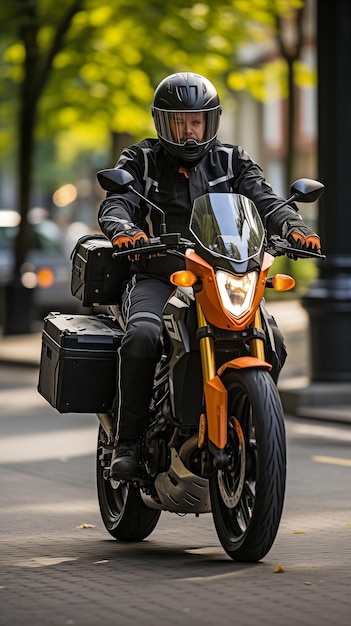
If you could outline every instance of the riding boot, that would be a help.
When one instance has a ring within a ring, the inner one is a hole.
[[[138,470],[139,462],[139,444],[137,440],[119,440],[113,451],[110,469],[110,475],[113,480],[127,480],[135,477]]]

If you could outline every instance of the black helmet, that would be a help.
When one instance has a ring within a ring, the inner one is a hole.
[[[152,112],[156,129],[160,142],[169,153],[183,161],[197,161],[207,152],[216,140],[220,116],[222,109],[216,89],[209,80],[200,75],[192,73],[176,73],[165,78],[156,88],[152,108]],[[186,136],[175,127],[185,120],[185,114],[191,114],[187,120],[197,118],[196,122],[202,129],[201,135]]]

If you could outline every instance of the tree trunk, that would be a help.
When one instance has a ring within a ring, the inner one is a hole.
[[[40,26],[37,3],[33,0],[22,0],[21,7],[21,17],[19,29],[19,39],[23,42],[25,50],[24,75],[21,86],[20,99],[20,109],[18,121],[18,187],[17,191],[18,207],[21,217],[18,234],[14,246],[14,274],[10,283],[5,290],[5,299],[3,333],[10,334],[30,332],[33,319],[33,300],[34,290],[23,286],[21,278],[21,271],[30,249],[31,244],[28,220],[28,214],[31,204],[31,195],[33,179],[36,118],[40,98],[51,73],[53,60],[58,52],[62,49],[64,38],[74,16],[80,9],[84,0],[73,0],[64,13],[54,35],[50,49],[44,54],[41,50],[38,43],[38,34]]]
[[[21,219],[14,247],[14,272],[10,282],[5,289],[5,299],[3,329],[4,335],[30,333],[34,315],[33,311],[34,289],[27,289],[22,282],[22,267],[28,255],[30,247],[30,237],[29,226],[27,218],[30,206],[30,199],[32,184],[34,141],[34,133],[38,95],[38,76],[40,53],[37,41],[38,24],[35,3],[28,2],[23,5],[23,21],[20,31],[20,35],[25,47],[26,55],[24,66],[24,74],[20,94],[20,108],[18,122],[18,136],[19,140],[18,157],[18,175],[17,204]]]

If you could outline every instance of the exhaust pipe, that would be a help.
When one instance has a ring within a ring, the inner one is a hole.
[[[113,441],[113,427],[112,420],[108,414],[98,413],[97,416],[108,438],[108,444],[112,443]]]

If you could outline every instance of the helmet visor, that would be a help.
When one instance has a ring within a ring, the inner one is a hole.
[[[165,110],[154,107],[153,111],[156,130],[160,138],[169,143],[176,145],[184,146],[189,141],[195,142],[199,145],[203,145],[213,140],[216,136],[218,130],[220,114],[220,106],[213,109],[194,111]]]

